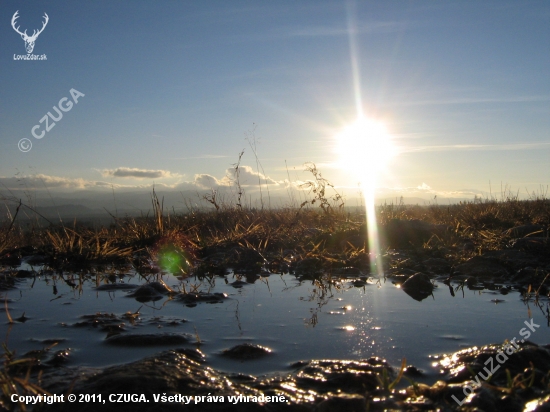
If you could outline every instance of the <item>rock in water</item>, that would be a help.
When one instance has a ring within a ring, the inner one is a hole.
[[[426,274],[420,273],[416,273],[407,279],[402,285],[402,289],[410,296],[414,299],[420,301],[431,295],[434,287],[429,278]]]
[[[172,290],[167,287],[166,285],[159,282],[151,282],[146,284],[142,285],[133,292],[127,295],[130,297],[134,297],[137,301],[141,302],[145,302],[154,301],[162,299],[166,295],[172,293]]]
[[[235,359],[241,360],[245,360],[254,359],[268,355],[272,352],[269,348],[258,345],[251,344],[245,343],[236,346],[230,349],[224,350],[222,353],[223,356]]]

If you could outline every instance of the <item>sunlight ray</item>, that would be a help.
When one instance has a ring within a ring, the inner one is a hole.
[[[367,235],[369,251],[370,268],[372,273],[383,276],[383,269],[375,207],[375,190],[380,173],[385,167],[387,163],[395,154],[395,149],[391,137],[383,123],[367,118],[364,114],[358,49],[356,36],[357,28],[355,16],[354,3],[349,2],[347,7],[348,33],[354,95],[357,117],[356,121],[342,130],[337,137],[337,151],[340,156],[340,165],[349,170],[360,180],[364,195],[367,224]]]

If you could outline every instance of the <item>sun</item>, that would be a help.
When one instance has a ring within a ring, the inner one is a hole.
[[[338,162],[341,168],[350,172],[364,185],[373,189],[377,179],[383,170],[385,170],[389,161],[396,155],[396,149],[391,135],[388,131],[386,125],[382,122],[365,117],[360,117],[354,122],[346,126],[335,136],[336,144],[336,152],[339,158]]]
[[[342,169],[347,170],[360,182],[364,198],[367,223],[367,235],[369,250],[371,272],[383,277],[383,269],[375,208],[375,192],[380,175],[388,165],[389,161],[395,156],[397,151],[392,138],[385,124],[370,118],[360,116],[356,121],[343,128],[336,136],[336,151],[339,156],[339,164]]]

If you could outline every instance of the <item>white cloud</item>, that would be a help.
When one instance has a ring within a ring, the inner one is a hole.
[[[258,185],[259,181],[263,185],[267,184],[272,185],[277,185],[280,183],[268,177],[267,177],[261,173],[256,172],[249,166],[244,165],[239,167],[239,180],[242,185]],[[230,167],[226,172],[226,176],[236,177],[234,175],[235,169]]]
[[[214,188],[222,186],[231,186],[231,181],[226,177],[219,179],[211,175],[207,174],[196,174],[195,177],[194,184],[202,188]]]
[[[261,173],[255,171],[249,166],[243,165],[238,168],[238,177],[236,174],[234,168],[228,168],[226,171],[226,175],[222,178],[217,178],[214,176],[207,174],[196,174],[195,176],[194,183],[198,186],[202,188],[230,187],[237,184],[237,177],[239,182],[242,187],[264,185],[278,185],[282,183],[268,177]]]

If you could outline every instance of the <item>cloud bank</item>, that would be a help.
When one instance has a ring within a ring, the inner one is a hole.
[[[133,168],[123,167],[119,167],[115,169],[107,169],[101,170],[102,175],[105,177],[135,178],[140,179],[149,179],[168,178],[180,176],[165,170],[153,170]]]

